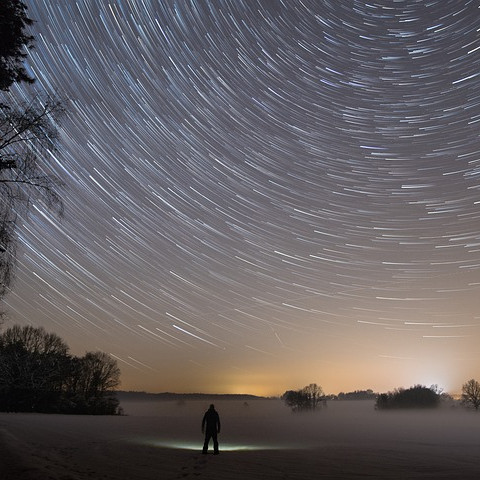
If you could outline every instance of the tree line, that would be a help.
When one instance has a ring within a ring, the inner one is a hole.
[[[119,403],[114,390],[120,383],[120,371],[115,360],[103,352],[89,352],[80,358],[69,354],[69,347],[60,337],[52,333],[48,333],[41,327],[37,328],[30,326],[13,326],[0,334],[0,411],[17,412],[66,413],[81,414],[118,414]]]
[[[428,387],[421,385],[416,385],[407,389],[400,388],[391,392],[379,394],[376,399],[375,408],[378,409],[414,408],[433,408],[439,406],[441,399],[441,391],[435,386]]]
[[[380,409],[415,408],[434,408],[439,406],[443,400],[447,399],[452,400],[451,396],[445,393],[435,385],[428,387],[421,385],[416,385],[407,389],[399,388],[390,392],[379,394],[376,399],[375,408]],[[480,406],[480,383],[473,378],[462,385],[461,403],[466,407],[478,410]]]
[[[439,406],[443,400],[452,398],[435,385],[428,387],[421,385],[415,385],[409,388],[398,388],[392,391],[378,394],[370,390],[358,390],[347,393],[342,392],[337,395],[325,395],[322,388],[316,384],[311,384],[301,389],[286,391],[281,398],[293,412],[306,411],[314,411],[320,406],[326,406],[326,400],[375,400],[375,408],[381,410],[409,408],[434,408]],[[461,401],[464,406],[478,410],[480,406],[480,383],[473,378],[462,385]]]

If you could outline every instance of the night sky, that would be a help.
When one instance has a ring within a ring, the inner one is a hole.
[[[11,323],[41,325],[62,337],[77,356],[98,349],[114,355],[122,371],[122,390],[277,394],[315,382],[328,393],[370,388],[381,391],[420,383],[458,392],[466,380],[480,377],[480,0],[282,0],[27,0],[37,44],[26,62],[37,80],[33,91],[63,94],[69,98],[68,116],[61,121],[59,151],[51,161],[52,171],[64,181],[65,217],[60,220],[38,203],[20,225],[17,280],[6,300]],[[32,94],[32,86],[12,91],[18,99]]]

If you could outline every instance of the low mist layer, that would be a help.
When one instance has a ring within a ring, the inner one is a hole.
[[[39,414],[0,414],[0,447],[4,453],[0,461],[1,480],[46,480],[66,478],[77,480],[100,478],[104,480],[168,480],[202,475],[210,480],[259,480],[285,478],[308,480],[318,477],[347,480],[367,476],[371,478],[405,480],[429,478],[455,480],[480,479],[478,456],[480,449],[480,416],[475,412],[457,408],[416,411],[375,411],[371,401],[329,401],[327,407],[315,412],[293,414],[280,400],[254,400],[247,403],[240,401],[214,401],[222,422],[219,456],[201,454],[203,439],[201,428],[202,417],[210,402],[206,401],[168,402],[149,401],[123,402],[124,416],[53,415]]]
[[[310,448],[338,443],[356,445],[368,443],[376,444],[399,443],[457,446],[480,447],[480,416],[474,412],[458,407],[449,407],[427,410],[376,411],[372,401],[329,401],[326,407],[313,412],[293,413],[279,400],[255,400],[250,402],[232,401],[216,401],[215,406],[221,417],[222,429],[220,444],[242,447],[285,448]],[[209,401],[188,401],[184,403],[170,402],[134,402],[122,404],[127,415],[142,417],[162,417],[162,427],[157,430],[152,438],[167,445],[172,434],[177,441],[184,441],[186,445],[201,444],[200,424],[204,412],[208,407]]]

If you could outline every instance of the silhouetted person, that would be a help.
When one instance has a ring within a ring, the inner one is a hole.
[[[202,433],[205,433],[205,439],[202,452],[203,454],[207,454],[209,442],[212,438],[214,447],[214,454],[219,454],[217,434],[220,433],[220,419],[218,414],[212,403],[209,408],[205,413],[202,422]]]

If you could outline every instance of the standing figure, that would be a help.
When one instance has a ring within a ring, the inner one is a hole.
[[[207,454],[209,441],[213,438],[214,452],[215,455],[219,453],[218,444],[217,434],[220,433],[220,419],[218,414],[212,403],[209,408],[205,413],[202,422],[202,433],[205,433],[205,439],[202,452],[203,454]]]

